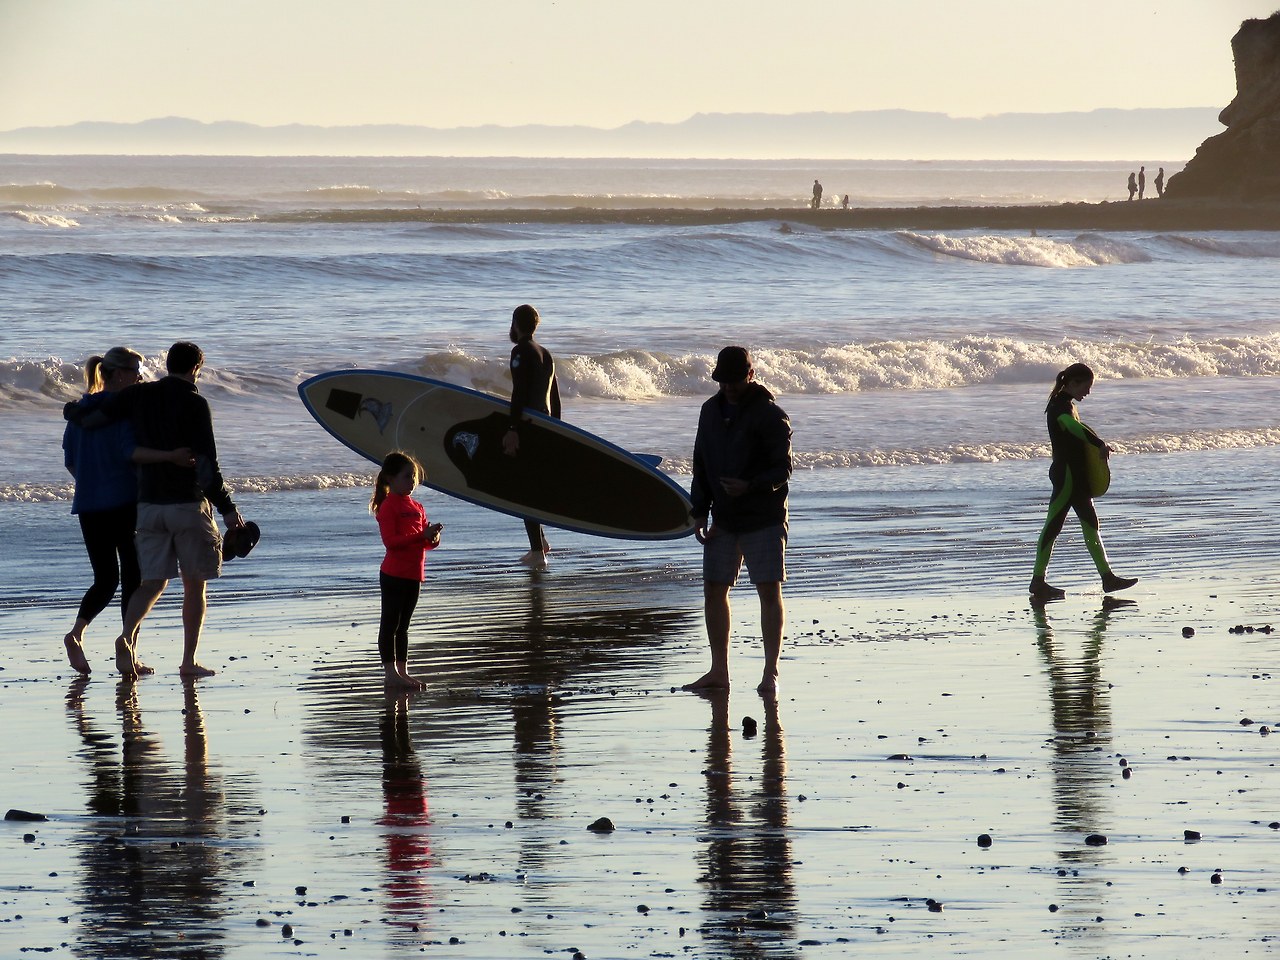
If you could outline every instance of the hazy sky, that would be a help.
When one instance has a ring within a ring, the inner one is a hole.
[[[632,120],[678,121],[698,112],[787,112],[904,108],[973,116],[1012,111],[1041,112],[1116,107],[1224,106],[1235,93],[1229,41],[1242,19],[1272,14],[1280,0],[740,0],[122,0],[0,0],[0,130],[92,120],[133,121],[170,115],[265,124],[407,123],[441,127],[538,123],[616,126]]]

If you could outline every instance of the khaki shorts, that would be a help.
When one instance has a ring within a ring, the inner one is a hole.
[[[137,509],[137,523],[135,543],[142,580],[170,580],[180,575],[186,579],[205,581],[218,578],[221,572],[221,538],[208,500],[197,503],[160,504],[139,502]]]
[[[722,530],[704,544],[703,577],[705,582],[732,585],[736,583],[742,563],[746,562],[750,581],[754,584],[780,583],[786,581],[785,552],[788,535],[788,524],[782,524],[744,533],[734,533]]]

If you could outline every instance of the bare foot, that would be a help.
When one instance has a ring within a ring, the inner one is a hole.
[[[132,646],[124,636],[117,638],[115,645],[115,661],[117,669],[122,678],[129,680],[136,679],[138,675]]]
[[[91,668],[85,656],[80,639],[72,633],[68,633],[64,638],[64,642],[70,666],[80,674],[88,676],[91,672]]]
[[[424,689],[426,685],[425,681],[410,674],[406,670],[398,674],[406,683],[409,687],[416,689]]]
[[[215,675],[216,671],[194,662],[190,663],[183,663],[180,667],[180,676],[194,678],[203,677],[207,677]]]
[[[384,675],[384,683],[387,688],[396,689],[420,689],[421,684],[410,676],[403,676],[397,673],[393,670],[387,670]]]
[[[778,679],[777,675],[765,674],[756,689],[759,694],[766,695],[772,695],[777,693],[778,687]]]
[[[547,570],[547,562],[545,552],[535,551],[531,550],[520,558],[519,563],[528,567],[533,570]]]
[[[682,686],[682,690],[689,691],[695,691],[717,689],[728,689],[730,685],[728,673],[712,670],[693,682]]]

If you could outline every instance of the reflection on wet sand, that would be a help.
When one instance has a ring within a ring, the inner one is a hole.
[[[703,695],[712,709],[707,742],[705,846],[699,851],[700,881],[705,890],[701,934],[717,955],[739,958],[788,956],[794,948],[797,900],[792,872],[791,842],[788,830],[785,741],[776,696],[763,696],[764,722],[760,745],[760,771],[746,774],[745,782],[752,785],[744,792],[735,780],[732,758],[734,732],[731,728],[728,691],[712,691]]]
[[[114,702],[122,733],[118,749],[113,736],[102,729],[86,705],[89,677],[73,680],[66,698],[68,716],[81,739],[87,778],[85,793],[89,812],[78,855],[82,865],[79,937],[71,944],[75,955],[93,958],[135,958],[177,956],[201,960],[223,956],[228,925],[232,920],[227,902],[234,874],[243,874],[255,856],[253,847],[235,844],[253,836],[256,805],[250,803],[244,781],[237,782],[238,797],[228,798],[216,768],[210,768],[204,719],[194,681],[183,684],[183,758],[180,766],[169,756],[144,719],[137,682],[120,682]]]
[[[409,725],[410,694],[404,691],[387,694],[380,726],[383,756],[382,780],[385,812],[379,823],[383,828],[387,876],[383,885],[391,924],[413,934],[425,932],[433,903],[429,879],[425,872],[433,865],[426,783],[412,744]]]
[[[1093,906],[1104,896],[1100,878],[1078,875],[1080,868],[1097,866],[1107,860],[1106,847],[1085,844],[1085,837],[1091,834],[1107,835],[1112,817],[1107,802],[1110,789],[1120,774],[1113,754],[1110,686],[1101,675],[1102,645],[1109,620],[1116,611],[1135,604],[1131,600],[1106,597],[1100,609],[1093,615],[1078,654],[1067,653],[1065,642],[1056,636],[1045,603],[1033,604],[1038,647],[1049,683],[1049,699],[1053,728],[1051,767],[1057,831],[1064,836],[1056,853],[1065,873],[1064,898]]]

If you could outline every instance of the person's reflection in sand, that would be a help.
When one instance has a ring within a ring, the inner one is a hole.
[[[1094,615],[1077,654],[1068,653],[1065,642],[1056,637],[1044,603],[1032,603],[1038,645],[1049,684],[1049,702],[1054,732],[1051,766],[1057,831],[1064,836],[1057,856],[1067,878],[1066,897],[1095,906],[1105,893],[1092,878],[1077,878],[1075,871],[1080,867],[1097,865],[1106,858],[1105,847],[1086,845],[1085,836],[1108,833],[1109,815],[1105,800],[1113,783],[1122,773],[1113,754],[1110,690],[1101,673],[1102,646],[1109,618],[1119,609],[1134,605],[1134,601],[1107,596]]]
[[[706,844],[699,856],[702,872],[698,880],[705,887],[704,920],[699,931],[717,955],[747,958],[777,956],[779,948],[793,946],[797,905],[793,878],[787,808],[785,740],[775,695],[762,695],[764,713],[760,769],[746,774],[751,792],[742,796],[735,785],[732,757],[734,736],[750,736],[731,729],[728,691],[716,690],[699,694],[711,705],[706,771]]]
[[[386,814],[378,822],[384,829],[387,876],[384,886],[390,923],[422,937],[414,937],[414,942],[423,942],[433,904],[427,872],[433,865],[426,783],[411,741],[409,721],[410,692],[387,692],[380,729],[383,758],[382,780]]]
[[[522,820],[540,820],[547,817],[546,798],[557,779],[557,687],[564,679],[567,666],[549,645],[545,620],[545,597],[542,585],[535,582],[530,585],[528,614],[522,651],[523,675],[521,688],[513,695],[511,707],[514,730],[514,780],[517,791],[517,815]],[[553,855],[551,841],[536,831],[520,847],[519,866],[522,874],[545,867]]]
[[[89,678],[74,680],[66,698],[68,716],[84,743],[80,753],[87,768],[86,801],[89,812],[80,854],[83,892],[77,899],[82,912],[78,936],[70,946],[77,956],[100,958],[176,955],[200,959],[222,957],[229,916],[229,873],[245,871],[247,848],[223,848],[236,826],[227,815],[226,798],[209,768],[206,729],[194,681],[185,679],[183,720],[184,752],[180,771],[145,722],[135,681],[120,682],[115,703],[122,731],[119,752],[111,735],[100,730],[85,707]],[[247,838],[253,831],[243,816],[240,830]]]

